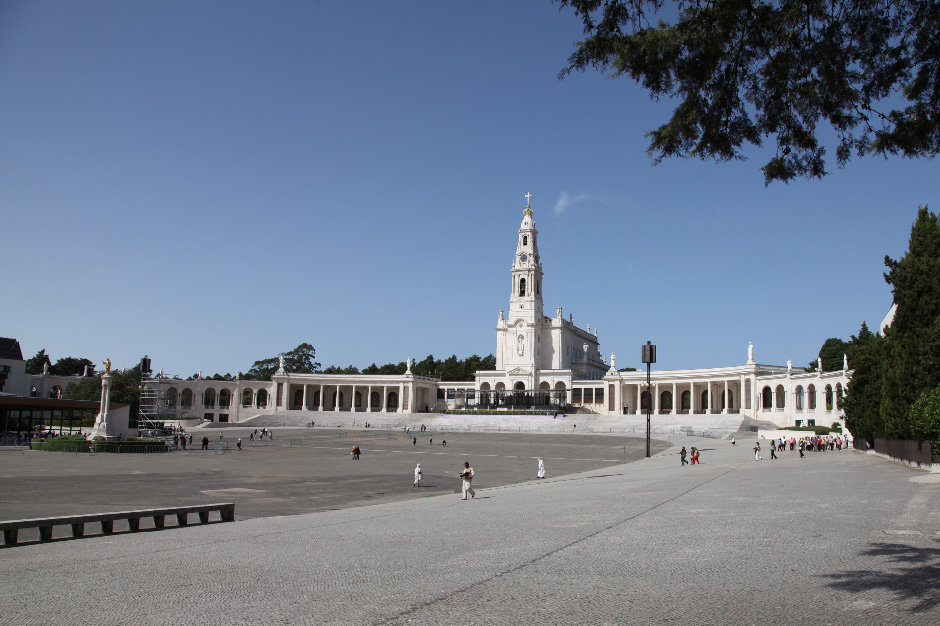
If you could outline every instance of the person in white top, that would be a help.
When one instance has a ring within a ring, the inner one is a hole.
[[[538,465],[537,478],[544,479],[546,471],[544,461],[543,459],[539,458],[538,461]]]
[[[419,462],[416,467],[414,471],[414,487],[420,487],[421,485],[422,472],[421,467]]]

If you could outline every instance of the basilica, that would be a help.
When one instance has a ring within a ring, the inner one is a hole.
[[[287,372],[283,363],[269,381],[243,380],[181,380],[158,375],[145,378],[141,402],[142,418],[215,422],[240,422],[253,417],[288,411],[308,412],[313,422],[318,412],[333,411],[373,413],[494,413],[506,416],[540,413],[584,413],[633,419],[650,411],[661,421],[685,429],[719,418],[730,427],[745,417],[772,422],[778,426],[827,425],[843,421],[840,405],[851,375],[847,362],[840,371],[807,371],[787,365],[767,365],[756,362],[752,345],[746,346],[747,359],[740,365],[702,369],[653,371],[648,389],[646,372],[618,371],[614,354],[608,362],[601,353],[596,329],[576,327],[572,316],[565,318],[562,306],[554,309],[554,315],[545,315],[543,303],[543,270],[534,215],[528,199],[518,231],[511,270],[508,309],[499,311],[496,326],[496,370],[477,372],[473,381],[447,382],[411,373],[411,360],[404,375],[353,375]],[[21,380],[9,382],[34,396],[56,398],[71,381],[64,377],[26,375],[23,364]],[[6,371],[20,370],[20,363],[9,363]]]

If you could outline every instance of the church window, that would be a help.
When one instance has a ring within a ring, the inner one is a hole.
[[[769,386],[765,386],[762,391],[761,404],[762,408],[766,411],[770,410],[772,407],[772,392]]]
[[[594,388],[586,388],[583,390],[584,398],[584,403],[594,403]]]
[[[521,278],[519,284],[519,294],[517,294],[521,297],[526,295],[526,280],[525,278]]]
[[[604,387],[599,387],[594,390],[595,403],[602,404],[604,400]]]
[[[690,409],[691,395],[689,391],[683,391],[681,395],[680,406],[680,410],[688,412]]]
[[[706,412],[711,408],[709,405],[709,394],[708,390],[704,390],[701,395],[701,405],[702,409]]]
[[[669,391],[665,391],[661,393],[660,402],[660,409],[666,411],[672,411],[672,393]]]
[[[524,235],[523,238],[523,243],[522,241],[523,246],[526,246],[527,244],[527,236]]]
[[[776,388],[776,402],[775,406],[777,409],[781,409],[785,408],[786,394],[784,389],[782,385],[778,385]]]
[[[576,388],[572,390],[572,402],[575,404],[580,404],[582,400],[582,388]]]

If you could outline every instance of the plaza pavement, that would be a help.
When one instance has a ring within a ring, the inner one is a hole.
[[[339,510],[0,549],[1,625],[111,624],[365,624],[382,625],[419,624],[937,624],[940,620],[940,484],[937,477],[858,452],[785,453],[777,460],[754,461],[750,443],[682,437],[652,458],[592,471],[488,488],[486,462],[476,460],[478,497],[465,502],[452,494]],[[701,447],[702,465],[680,467],[677,445]]]

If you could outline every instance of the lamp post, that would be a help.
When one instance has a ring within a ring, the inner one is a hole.
[[[650,368],[651,364],[656,362],[656,346],[647,341],[647,344],[641,346],[641,361],[647,365],[647,392],[648,396],[647,407],[646,458],[650,458],[651,416],[652,399],[651,392],[651,373]]]

